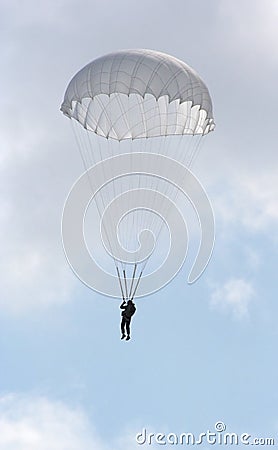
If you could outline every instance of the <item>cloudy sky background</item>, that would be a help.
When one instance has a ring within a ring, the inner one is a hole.
[[[1,186],[0,232],[1,246],[0,346],[1,356],[0,393],[0,450],[35,450],[136,449],[135,434],[145,427],[150,431],[175,432],[200,432],[212,429],[217,420],[225,422],[228,431],[249,432],[253,436],[278,437],[277,386],[278,372],[277,359],[277,224],[278,220],[277,143],[278,6],[277,1],[158,1],[52,1],[46,2],[2,0],[0,8],[1,52],[0,166]],[[190,262],[172,283],[163,290],[140,303],[134,321],[134,339],[129,344],[120,342],[118,303],[95,294],[77,280],[68,266],[63,253],[60,234],[61,213],[67,192],[84,170],[68,122],[59,111],[66,85],[75,72],[97,56],[122,48],[151,48],[175,55],[195,68],[206,82],[212,95],[217,128],[206,140],[194,170],[209,194],[216,216],[216,243],[213,257],[204,275],[192,287],[186,284]]]

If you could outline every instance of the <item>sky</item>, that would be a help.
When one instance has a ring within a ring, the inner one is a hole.
[[[277,380],[277,286],[278,206],[277,145],[276,141],[278,53],[278,3],[274,0],[219,0],[203,1],[173,0],[65,1],[2,0],[0,7],[1,88],[0,131],[0,238],[1,242],[0,271],[0,450],[121,450],[161,445],[137,444],[135,436],[145,428],[148,433],[199,433],[215,429],[215,423],[222,420],[228,432],[248,433],[253,437],[273,437],[278,443]],[[83,171],[82,162],[74,141],[69,122],[59,110],[67,84],[73,75],[88,62],[108,52],[129,48],[149,48],[172,54],[192,66],[206,82],[212,96],[216,129],[207,136],[193,169],[208,193],[214,210],[216,225],[216,241],[212,258],[202,277],[191,286],[186,282],[192,261],[187,261],[178,276],[162,290],[138,303],[133,322],[132,340],[128,343],[120,341],[118,301],[99,295],[82,284],[71,271],[63,252],[60,228],[62,209],[70,188]]]

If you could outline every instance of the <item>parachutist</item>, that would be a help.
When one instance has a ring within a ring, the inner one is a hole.
[[[127,304],[125,300],[124,299],[121,305],[120,304],[120,309],[123,309],[122,314],[121,329],[122,335],[121,339],[123,339],[126,337],[126,340],[130,340],[130,325],[132,316],[136,313],[136,309],[135,305],[132,300],[128,300]],[[126,335],[126,333],[127,334],[127,338]]]

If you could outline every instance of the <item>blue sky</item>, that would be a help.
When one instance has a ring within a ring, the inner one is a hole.
[[[277,384],[277,247],[278,195],[276,138],[278,53],[277,48],[277,3],[246,0],[240,2],[223,1],[119,1],[2,2],[0,8],[1,36],[1,72],[2,100],[0,127],[1,210],[0,214],[1,244],[0,351],[1,363],[0,386],[0,450],[80,450],[129,449],[138,448],[134,436],[144,427],[153,432],[202,432],[213,428],[218,419],[225,423],[228,431],[278,439]],[[122,48],[151,48],[175,55],[195,68],[206,82],[212,95],[216,125],[215,132],[206,137],[202,151],[193,169],[208,192],[214,209],[216,222],[216,243],[212,259],[203,276],[192,287],[186,284],[190,260],[171,284],[156,294],[140,301],[133,324],[134,338],[128,343],[119,341],[119,319],[118,302],[103,297],[86,288],[72,273],[63,254],[60,232],[61,213],[67,193],[83,170],[69,124],[59,110],[66,86],[73,74],[91,60],[103,54]]]

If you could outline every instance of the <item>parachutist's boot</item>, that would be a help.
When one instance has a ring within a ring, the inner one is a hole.
[[[121,340],[125,338],[125,334],[123,334],[121,338]]]
[[[130,336],[128,335],[126,339],[127,341],[130,340]]]

